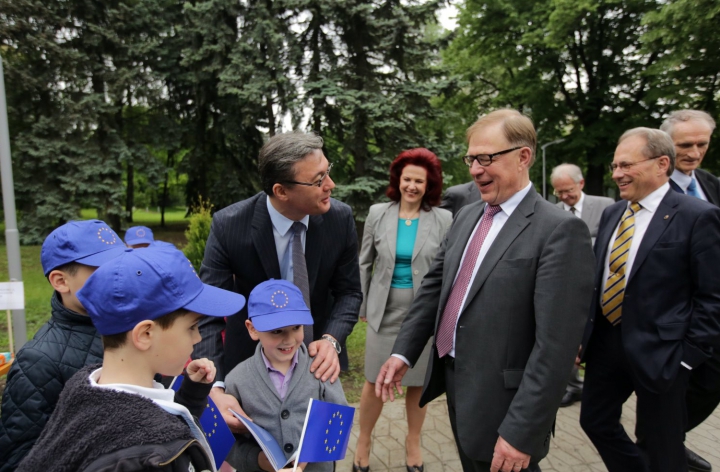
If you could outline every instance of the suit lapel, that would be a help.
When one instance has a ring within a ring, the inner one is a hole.
[[[463,307],[460,316],[480,289],[489,275],[508,248],[513,244],[515,240],[530,223],[528,218],[533,214],[538,197],[537,193],[532,188],[529,193],[523,199],[507,220],[493,242],[481,263],[477,273],[470,287]]]
[[[586,195],[582,211],[581,218],[589,227],[590,223],[593,219],[596,208],[593,201]]]
[[[321,215],[310,215],[309,224],[306,236],[305,253],[306,265],[308,273],[309,288],[312,296],[313,289],[319,272],[319,268],[322,257],[322,252],[325,246],[325,233],[323,230],[324,217]]]
[[[458,235],[452,239],[458,242],[446,253],[445,258],[444,277],[450,283],[443,283],[440,299],[440,307],[444,306],[448,298],[458,271],[463,254],[469,242],[470,237],[484,211],[485,203],[467,209],[462,222],[456,220],[454,225],[458,226]],[[437,328],[437,319],[436,321],[436,330]],[[440,314],[438,312],[438,320]]]
[[[698,169],[695,172],[698,182],[709,203],[711,203],[716,206],[720,206],[720,201],[718,201],[718,184],[716,178],[714,182],[708,178],[709,177]]]
[[[420,251],[427,240],[434,222],[434,216],[431,210],[429,212],[421,210],[419,216],[418,228],[412,254],[412,262],[417,257]]]
[[[398,229],[398,225],[401,224],[399,220],[399,203],[391,203],[386,210],[380,217],[379,226],[378,224],[379,230],[385,232],[386,242],[388,246],[389,253],[392,257],[393,262],[395,261]]]
[[[653,248],[657,241],[669,225],[677,211],[676,208],[678,204],[678,198],[675,192],[669,191],[662,200],[651,220],[641,242],[634,260],[627,283],[629,283],[637,272],[652,248]]]
[[[267,278],[281,278],[278,256],[273,233],[273,228],[271,219],[267,209],[267,197],[263,195],[256,200],[252,224],[252,239],[256,250],[260,259]]]

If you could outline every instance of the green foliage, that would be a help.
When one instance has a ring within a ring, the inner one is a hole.
[[[194,209],[193,213],[190,218],[190,223],[185,233],[187,241],[187,245],[183,248],[183,252],[193,265],[196,271],[199,272],[204,255],[206,243],[209,235],[212,222],[212,205],[206,200],[199,198],[199,203]]]

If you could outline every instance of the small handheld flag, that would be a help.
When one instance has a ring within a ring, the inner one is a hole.
[[[298,463],[307,462],[322,462],[335,461],[344,459],[348,445],[355,412],[355,408],[311,399],[308,409],[303,431],[300,439]]]
[[[220,411],[210,397],[208,397],[205,409],[199,419],[201,426],[214,457],[217,469],[220,468],[235,442],[235,438],[224,420]],[[177,392],[182,384],[183,376],[178,376],[173,381],[170,387]]]

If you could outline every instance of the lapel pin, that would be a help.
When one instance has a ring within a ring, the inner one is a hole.
[[[669,217],[669,215],[665,215],[664,218],[666,221]]]

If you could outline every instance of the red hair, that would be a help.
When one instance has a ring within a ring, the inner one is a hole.
[[[399,187],[401,174],[405,166],[412,165],[423,167],[427,173],[427,181],[426,190],[422,202],[424,210],[429,210],[430,207],[439,205],[441,200],[442,188],[442,173],[441,164],[437,156],[432,152],[425,148],[415,148],[401,152],[398,156],[390,165],[390,182],[385,194],[393,201],[399,202],[401,197]]]

